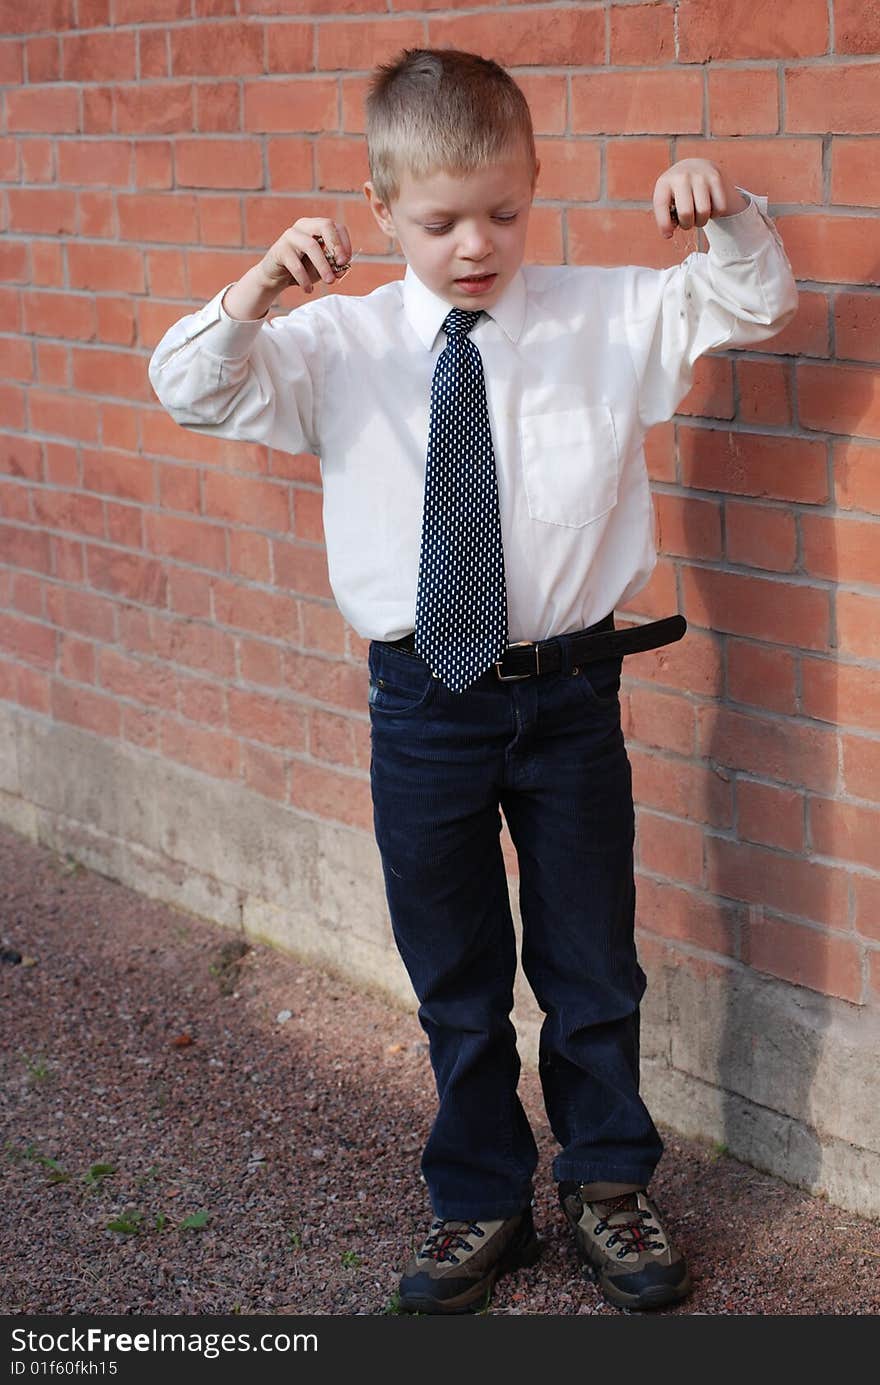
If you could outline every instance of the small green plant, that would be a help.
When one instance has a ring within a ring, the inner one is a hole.
[[[361,1259],[358,1254],[350,1250],[345,1250],[341,1256],[341,1264],[347,1268],[355,1268],[361,1265]]]
[[[29,1078],[34,1082],[39,1082],[44,1081],[50,1076],[50,1069],[47,1061],[43,1055],[38,1055],[32,1058],[25,1056],[24,1059]]]
[[[116,1172],[116,1168],[112,1164],[106,1163],[96,1163],[91,1165],[87,1173],[83,1175],[84,1182],[88,1185],[93,1187],[101,1185],[105,1179],[111,1176]]]
[[[63,1169],[57,1160],[48,1156],[36,1153],[33,1157],[47,1169],[47,1178],[50,1183],[58,1183],[70,1181],[71,1176],[70,1173]]]
[[[303,1244],[301,1232],[297,1229],[288,1231],[288,1238],[292,1247],[297,1250],[301,1249]]]
[[[132,1210],[108,1222],[106,1229],[128,1235],[136,1235],[140,1230],[144,1215],[141,1210]]]
[[[712,1145],[712,1157],[716,1159],[727,1155],[729,1152],[728,1146],[722,1142],[715,1141]]]
[[[155,1229],[160,1232],[164,1230],[167,1223],[167,1218],[165,1214],[160,1212],[156,1215],[155,1222]]]
[[[203,1229],[207,1224],[211,1216],[207,1211],[201,1210],[186,1217],[180,1224],[180,1229]]]
[[[380,1310],[382,1315],[400,1315],[401,1311],[400,1306],[399,1292],[395,1290],[391,1295],[385,1306]]]

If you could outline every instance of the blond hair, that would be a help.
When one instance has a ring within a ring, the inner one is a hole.
[[[535,181],[536,155],[531,117],[525,95],[508,73],[494,61],[460,49],[404,49],[396,59],[374,69],[366,99],[366,133],[371,180],[377,198],[387,206],[400,195],[400,177],[405,170],[418,179],[442,170],[454,176],[466,176],[520,147],[531,164],[533,186]]]

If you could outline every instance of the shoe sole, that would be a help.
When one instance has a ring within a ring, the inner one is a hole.
[[[636,1294],[630,1294],[604,1279],[601,1269],[595,1265],[576,1235],[575,1246],[580,1261],[606,1301],[613,1307],[640,1310],[651,1310],[681,1301],[691,1291],[692,1285],[689,1269],[685,1268],[684,1278],[676,1285],[659,1285],[647,1288]],[[563,1213],[577,1234],[577,1224],[563,1204]]]
[[[543,1244],[536,1236],[520,1248],[513,1248],[500,1258],[484,1278],[467,1290],[456,1296],[443,1300],[416,1294],[400,1294],[398,1306],[400,1311],[433,1314],[460,1314],[472,1312],[479,1306],[488,1306],[497,1280],[506,1274],[521,1268],[533,1265],[542,1256]]]

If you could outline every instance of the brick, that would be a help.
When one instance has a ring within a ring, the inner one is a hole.
[[[103,642],[113,641],[115,631],[114,606],[112,602],[87,592],[56,587],[50,589],[50,593],[58,602],[50,602],[49,618],[55,623],[89,638]]]
[[[136,345],[136,335],[134,313],[135,304],[129,299],[123,298],[100,297],[95,300],[95,306],[97,317],[97,334],[98,340],[129,347]]]
[[[837,725],[873,731],[880,729],[880,689],[875,670],[862,668],[858,663],[839,658],[819,660],[803,658],[802,662],[803,710],[805,715]]]
[[[805,428],[875,438],[880,437],[880,377],[876,369],[863,369],[846,366],[802,364],[798,368],[799,421]]]
[[[624,66],[675,62],[674,9],[672,3],[657,3],[653,0],[651,3],[632,5],[613,5],[610,14],[610,52],[612,64]]]
[[[178,139],[174,149],[175,177],[177,187],[203,187],[216,188],[229,187],[254,189],[263,186],[262,151],[259,142],[249,139],[222,139]]]
[[[677,141],[676,158],[705,158],[719,165],[739,185],[763,194],[770,194],[774,203],[823,203],[822,139],[777,137],[773,139],[685,139]]]
[[[717,705],[707,704],[697,710],[699,749],[714,761],[732,770],[743,770],[756,776],[775,779],[798,788],[804,787],[823,792],[833,792],[838,788],[837,736],[827,728],[763,718]]]
[[[382,18],[375,20],[342,21],[331,24],[319,25],[317,31],[317,56],[316,67],[321,70],[357,71],[371,68],[379,62],[386,62],[402,48],[424,46],[424,29],[421,21],[413,19]],[[467,21],[463,17],[459,22],[464,26]]]
[[[170,29],[171,69],[174,76],[203,76],[218,75],[226,78],[249,75],[263,71],[263,26],[242,22],[215,22],[205,19],[196,25]]]
[[[0,338],[0,377],[29,383],[34,377],[32,346],[28,341],[18,338]]]
[[[69,190],[9,188],[6,193],[9,210],[9,232],[31,232],[47,236],[72,235],[76,234],[76,194]]]
[[[639,869],[686,884],[701,885],[703,878],[703,832],[698,825],[655,814],[643,808],[638,808],[636,837]]]
[[[104,690],[149,706],[176,710],[178,695],[178,677],[174,669],[156,660],[140,659],[133,658],[116,649],[106,648],[98,651],[98,668],[100,683]]]
[[[730,956],[738,956],[741,909],[692,890],[681,888],[665,880],[658,880],[639,872],[636,877],[637,917],[639,927],[677,942],[685,942],[710,951]],[[643,957],[641,940],[638,949]]]
[[[138,554],[121,552],[97,545],[87,545],[88,582],[93,588],[132,600],[144,605],[164,606],[167,592],[167,576],[161,564],[153,559]]]
[[[505,11],[502,23],[496,13],[460,14],[450,18],[428,16],[428,46],[451,46],[489,55],[505,67],[578,66],[603,64],[605,55],[605,23],[602,9],[574,7],[561,9],[546,6],[537,11],[529,9],[522,12]],[[329,31],[350,26],[329,25],[320,28],[319,43]],[[346,65],[355,68],[367,66],[362,56]],[[416,45],[423,44],[422,27],[420,23],[412,25],[421,35],[414,41]],[[386,28],[386,24],[374,26],[377,30]]]
[[[204,725],[226,730],[227,721],[226,702],[226,689],[208,680],[183,674],[178,677],[179,694],[177,707],[181,715],[188,720]]]
[[[831,201],[836,205],[880,206],[880,192],[877,187],[880,176],[880,140],[863,136],[853,139],[835,137],[832,141],[832,168]]]
[[[727,0],[722,18],[718,10],[717,0],[680,0],[677,10],[679,61],[685,63],[703,63],[719,59],[748,59],[822,55],[828,50],[829,29],[826,0],[798,0],[798,5],[755,6],[751,0]]]
[[[23,82],[23,58],[25,45],[15,40],[2,40],[0,44],[0,84],[7,86],[14,86]],[[57,40],[53,36],[52,40],[53,46],[57,46]],[[36,80],[44,80],[42,77]]]
[[[680,427],[678,431],[682,483],[688,487],[809,504],[825,504],[829,499],[825,445],[817,441],[783,436],[771,436],[720,429]]]
[[[721,506],[719,502],[703,500],[659,492],[653,496],[657,516],[656,533],[658,551],[708,560],[719,559],[722,555],[721,526]]]
[[[797,790],[782,789],[771,785],[739,778],[737,784],[738,834],[741,839],[795,853],[803,852],[805,844],[805,795]]]
[[[24,389],[10,386],[6,387],[0,385],[0,418],[11,428],[22,430],[26,427],[24,404],[25,400]],[[31,391],[29,396],[31,407],[31,423],[36,428],[34,409],[39,400],[34,399],[35,392]]]
[[[697,359],[693,373],[693,382],[689,391],[678,407],[678,414],[690,416],[702,416],[731,420],[735,414],[733,384],[733,364],[730,359],[720,356],[707,355]]]
[[[119,134],[135,134],[141,137],[155,134],[189,132],[194,128],[193,93],[192,83],[163,82],[159,84],[145,82],[135,85],[114,87],[114,106],[116,129]]]
[[[797,563],[797,532],[794,516],[787,507],[768,507],[749,502],[739,503],[728,499],[725,503],[726,529],[725,556],[729,562],[775,572],[793,572]]]
[[[292,598],[284,594],[244,587],[237,583],[217,579],[213,587],[215,618],[221,624],[274,638],[286,639],[296,619],[296,609]]]
[[[139,73],[142,80],[154,78],[167,78],[170,74],[170,68],[167,44],[167,35],[165,30],[156,28],[138,30]]]
[[[267,583],[271,582],[271,542],[268,536],[245,530],[240,532],[233,528],[228,531],[229,559],[229,573],[246,577],[253,581]],[[199,507],[198,489],[196,488],[194,509]]]
[[[57,670],[63,678],[82,684],[95,684],[95,649],[93,645],[62,634],[58,654]]]
[[[137,76],[136,53],[136,34],[132,31],[116,32],[98,32],[62,36],[62,76],[64,81],[72,83],[129,80]]]
[[[190,566],[178,567],[171,563],[167,565],[168,579],[168,609],[176,614],[202,620],[212,620],[211,587],[211,578],[209,574],[195,572]]]
[[[79,218],[80,231],[83,237],[91,237],[109,240],[115,233],[115,220],[113,202],[114,193],[106,191],[81,190],[78,194]]]
[[[210,250],[202,251],[193,250],[188,253],[188,263],[190,290],[197,302],[207,302],[217,291],[218,287],[231,282],[242,276],[254,264],[254,257],[252,253],[219,252]],[[276,238],[280,231],[276,231]]]
[[[311,132],[336,131],[339,127],[339,106],[338,85],[335,78],[302,78],[270,80],[263,78],[251,83],[244,83],[244,122],[246,130],[254,132]]]
[[[809,827],[813,849],[821,855],[866,866],[874,871],[880,867],[880,812],[872,808],[826,798],[810,797],[808,801]]]
[[[239,88],[236,82],[200,82],[195,85],[194,92],[196,106],[195,129],[201,132],[234,133],[241,129]]]
[[[180,518],[165,514],[147,513],[144,517],[146,549],[160,556],[175,558],[183,562],[225,573],[226,569],[226,546],[225,531],[219,526],[206,524],[202,521]]]
[[[779,83],[776,70],[766,68],[734,69],[709,67],[708,75],[709,129],[714,136],[734,136],[768,134],[776,134],[779,128]]]
[[[219,678],[231,679],[236,676],[234,657],[234,637],[213,625],[197,623],[189,619],[175,619],[152,613],[145,629],[137,611],[120,613],[120,642],[154,657],[192,668],[204,670]]]
[[[66,388],[70,386],[69,352],[67,347],[59,344],[47,342],[36,342],[37,376],[42,383],[59,388]]]
[[[104,536],[104,510],[100,500],[92,496],[59,490],[38,490],[32,496],[32,508],[35,521],[44,527],[59,530],[66,530],[99,538]]]
[[[818,515],[803,515],[802,520],[804,570],[811,575],[851,584],[867,583],[880,584],[880,547],[877,543],[877,522]]]
[[[770,974],[821,993],[857,1003],[861,1001],[861,949],[855,941],[841,936],[765,915],[762,909],[749,918],[744,934],[744,959],[754,970]]]
[[[309,601],[300,601],[298,604],[300,613],[301,631],[299,646],[304,650],[313,650],[342,657],[345,653],[345,622],[336,607]]]
[[[625,688],[634,688],[636,680],[645,680],[655,684],[701,696],[714,696],[720,684],[722,672],[720,645],[720,638],[695,629],[689,629],[682,640],[657,649],[627,656],[624,668]],[[625,627],[628,622],[618,619],[616,613],[615,622],[617,628]]]
[[[837,506],[850,510],[862,510],[868,513],[880,515],[880,448],[849,441],[834,444],[833,452],[834,500]]]
[[[364,669],[316,655],[303,653],[284,648],[284,684],[292,691],[327,704],[363,714],[367,709],[367,679]]]
[[[696,624],[785,645],[792,645],[808,649],[827,650],[830,636],[830,594],[825,590],[804,585],[681,565],[682,608],[687,620]]]
[[[739,401],[737,416],[742,423],[752,425],[786,426],[792,422],[793,372],[789,366],[781,363],[749,360],[737,358],[736,367]]]
[[[675,566],[661,557],[654,569],[647,585],[629,599],[627,604],[618,608],[623,619],[629,615],[658,618],[676,609],[678,605]]]
[[[54,177],[52,141],[47,139],[29,138],[17,142],[21,155],[22,181],[26,183],[39,183],[55,181]],[[17,177],[10,181],[17,181]]]
[[[71,724],[96,733],[106,739],[119,736],[121,709],[113,698],[87,688],[53,679],[51,687],[50,706],[53,719]]]
[[[880,659],[880,614],[876,597],[840,590],[837,595],[838,644],[842,653],[873,660]]]
[[[330,587],[325,550],[298,543],[285,543],[278,541],[273,544],[273,559],[277,585],[295,590],[302,595],[323,598],[332,598],[333,594]]]
[[[241,676],[244,681],[266,687],[280,687],[283,681],[282,652],[279,646],[270,644],[264,641],[242,638],[238,641]]]
[[[880,294],[868,292],[856,292],[850,293],[841,291],[834,295],[833,311],[838,359],[848,359],[875,363],[880,362]]]
[[[315,26],[311,24],[297,24],[287,23],[276,25],[270,23],[265,26],[266,62],[268,72],[281,72],[286,75],[292,72],[308,72],[314,68]]]
[[[219,472],[207,474],[204,478],[204,513],[237,525],[249,525],[278,532],[289,532],[290,524],[288,486],[273,482],[227,475]]]
[[[170,241],[175,244],[191,244],[198,241],[198,222],[197,199],[189,193],[174,192],[169,194],[120,194],[117,200],[120,239],[137,241],[150,240]],[[160,252],[150,251],[153,256]]]
[[[835,52],[840,53],[871,54],[880,52],[880,6],[876,0],[834,0],[835,36]]]
[[[761,351],[765,353],[827,357],[831,355],[827,297],[821,292],[807,290],[800,286],[798,307],[794,317],[784,329],[770,340],[761,343]]]
[[[40,444],[34,439],[14,434],[4,435],[0,434],[0,474],[39,481],[43,479],[42,472],[42,450]]]
[[[17,660],[51,671],[55,666],[58,632],[39,622],[20,618],[0,611],[0,650],[5,650]]]
[[[572,208],[566,212],[569,234],[569,263],[616,266],[621,264],[621,249],[625,246],[627,263],[657,268],[665,268],[678,263],[681,257],[696,247],[694,234],[678,233],[669,241],[660,236],[652,210],[617,210],[609,208],[582,210]]]
[[[179,19],[189,19],[193,13],[191,0],[114,0],[114,20],[117,25],[155,24],[164,21],[171,21]],[[195,13],[201,12],[197,6]]]
[[[601,152],[597,141],[562,139],[541,139],[535,142],[541,164],[536,193],[538,198],[568,201],[594,201],[600,196]]]
[[[309,752],[315,759],[344,766],[357,767],[358,760],[355,747],[354,724],[349,717],[327,713],[318,709],[311,709],[308,718]]]
[[[863,736],[845,736],[841,737],[843,753],[843,787],[846,794],[853,797],[866,799],[875,803],[880,803],[880,740]]]
[[[170,760],[180,762],[218,778],[235,779],[239,774],[240,759],[238,743],[234,738],[222,732],[200,727],[192,723],[180,721],[166,715],[160,722],[159,750],[162,756]]]
[[[336,186],[353,190],[357,182],[351,173],[352,165],[360,155],[350,149],[334,159],[330,150],[323,146],[323,151],[328,161],[329,182],[322,181],[320,173],[313,170],[318,169],[318,148],[312,140],[276,137],[267,140],[268,187],[284,191],[301,191],[314,187]],[[305,215],[316,215],[318,210],[313,207]],[[368,171],[362,168],[363,176],[368,176]]]
[[[761,909],[777,910],[821,924],[838,925],[848,914],[848,872],[843,868],[830,866],[761,846],[708,835],[706,839],[706,888],[715,894],[757,906],[754,912],[759,920]]]
[[[70,243],[66,248],[70,288],[102,291],[113,290],[132,293],[142,293],[145,287],[142,253],[137,249],[114,245],[78,244]]]
[[[152,393],[141,354],[116,350],[74,348],[72,353],[73,363],[73,383],[76,390],[97,395],[119,395],[129,399],[149,400]]]
[[[85,341],[93,340],[96,334],[95,304],[93,299],[73,294],[35,292],[22,294],[23,321],[24,331],[31,334],[67,338]]]
[[[30,86],[19,90],[10,90],[5,93],[6,107],[6,130],[11,133],[20,132],[34,133],[44,131],[55,135],[79,132],[79,94],[75,88],[57,88],[37,86]]]
[[[630,746],[629,755],[632,767],[634,799],[641,805],[682,818],[705,823],[721,828],[730,826],[733,820],[731,776],[710,767],[667,756],[660,756],[655,749],[647,753]]]
[[[31,389],[29,397],[30,423],[34,432],[52,434],[69,439],[74,438],[84,442],[97,443],[99,412],[95,401],[72,398],[69,394],[40,389]]]
[[[109,135],[114,133],[114,89],[109,85],[81,86],[82,114],[82,132],[87,135]]]
[[[673,163],[669,139],[636,138],[606,140],[606,173],[608,198],[617,201],[639,201],[651,203],[654,186],[658,178]]]
[[[231,688],[228,695],[229,729],[240,736],[282,748],[291,752],[303,751],[306,747],[306,713],[304,709],[282,698]]]
[[[629,692],[629,716],[627,736],[643,744],[673,751],[682,755],[692,755],[694,748],[694,707],[681,697],[643,686],[632,688]]]
[[[654,425],[648,432],[645,438],[645,459],[649,476],[652,481],[660,481],[673,482],[677,479],[675,455],[675,425],[671,421]]]
[[[563,134],[566,128],[567,114],[567,99],[566,80],[564,74],[549,74],[531,73],[523,69],[516,76],[517,85],[522,89],[530,108],[534,135]],[[344,100],[348,83],[342,85]],[[358,128],[364,129],[363,120]]]
[[[880,880],[858,875],[853,875],[853,889],[855,905],[855,926],[860,934],[874,941],[880,941]]]
[[[703,124],[703,87],[700,73],[675,70],[575,75],[571,77],[572,129],[573,133],[640,134],[657,133],[684,134],[701,132]]]
[[[296,761],[292,767],[290,802],[292,806],[320,817],[334,820],[367,831],[372,831],[373,821],[371,792],[369,783],[351,774],[342,774],[317,765]]]
[[[880,105],[876,98],[880,76],[880,63],[848,64],[838,61],[830,65],[785,68],[785,127],[789,133],[826,132],[848,135],[880,132]]]

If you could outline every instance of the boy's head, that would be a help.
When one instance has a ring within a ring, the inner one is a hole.
[[[407,49],[395,62],[376,68],[366,100],[366,131],[371,178],[363,190],[381,230],[397,239],[406,259],[422,282],[453,305],[475,309],[492,305],[504,291],[522,263],[530,209],[539,170],[529,109],[522,91],[498,63],[475,54],[452,49]],[[495,275],[473,293],[461,281],[472,275]]]

